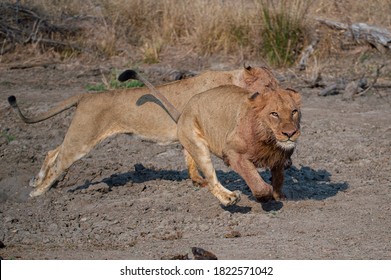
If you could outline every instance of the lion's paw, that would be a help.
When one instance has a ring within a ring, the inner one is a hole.
[[[43,194],[48,190],[42,189],[37,189],[32,191],[31,191],[29,195],[31,197],[36,197],[41,195]]]
[[[273,190],[271,186],[269,185],[265,186],[267,187],[254,191],[253,192],[254,197],[260,202],[267,202],[273,199]]]
[[[240,191],[233,191],[235,192],[231,192],[229,195],[225,196],[222,200],[220,200],[223,205],[225,206],[229,206],[234,205],[239,202],[241,198],[241,194]]]

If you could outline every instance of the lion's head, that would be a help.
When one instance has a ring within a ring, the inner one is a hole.
[[[250,100],[252,100],[256,118],[254,124],[258,127],[255,129],[263,141],[270,144],[274,144],[286,151],[293,151],[296,145],[296,142],[300,135],[300,124],[301,114],[300,110],[301,104],[301,95],[292,89],[283,89],[279,87],[272,87],[266,86],[264,91],[261,93],[255,93],[250,96]]]
[[[264,67],[253,67],[249,66],[245,67],[241,77],[238,83],[239,86],[248,90],[251,92],[260,92],[263,88],[267,87],[271,88],[275,88],[278,86],[278,82],[272,72],[268,68]]]

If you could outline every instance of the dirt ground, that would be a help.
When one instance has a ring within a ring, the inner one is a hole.
[[[43,112],[60,100],[85,90],[86,84],[101,82],[99,66],[67,63],[23,69],[12,69],[9,64],[0,66],[0,239],[5,247],[0,249],[0,256],[6,259],[165,259],[187,254],[191,257],[191,247],[196,246],[211,251],[220,259],[391,259],[391,89],[377,89],[353,100],[343,100],[342,95],[318,97],[319,89],[308,88],[289,70],[276,73],[281,77],[288,77],[282,82],[300,91],[303,95],[302,135],[293,159],[294,165],[286,173],[284,191],[288,197],[287,201],[262,204],[255,201],[243,180],[218,159],[214,159],[220,181],[231,190],[239,190],[243,193],[241,201],[235,206],[223,208],[207,190],[194,187],[188,178],[180,145],[161,146],[126,135],[120,135],[106,140],[88,155],[74,164],[56,186],[45,195],[35,198],[29,198],[28,180],[39,171],[46,152],[60,144],[73,115],[72,109],[41,123],[31,125],[23,124],[10,108],[6,100],[9,95],[16,95],[22,108],[29,112]],[[233,69],[241,66],[212,60],[203,65],[201,69]],[[145,73],[155,84],[164,82],[156,69],[163,69],[156,66],[145,68]],[[329,81],[338,79],[337,69],[330,69]],[[266,181],[270,176],[267,170],[259,170]],[[183,63],[164,65],[167,71]]]

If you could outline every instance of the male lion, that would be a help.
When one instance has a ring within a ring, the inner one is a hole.
[[[225,163],[242,176],[256,198],[261,201],[266,201],[272,198],[278,200],[285,197],[282,191],[282,187],[284,179],[284,166],[290,159],[300,135],[300,117],[301,95],[294,90],[281,88],[270,72],[265,69],[269,76],[262,87],[255,92],[232,85],[224,85],[201,93],[192,97],[183,109],[181,115],[177,119],[177,128],[178,138],[184,149],[185,157],[190,176],[193,182],[207,187],[211,192],[225,206],[232,205],[239,201],[240,195],[239,191],[232,192],[223,187],[219,182],[212,164],[210,152],[223,159]],[[256,168],[259,166],[270,168],[272,176],[272,186],[263,181]],[[173,116],[178,114],[170,111],[172,106],[156,89],[150,88]],[[133,78],[142,80],[148,87],[152,86],[134,71]],[[202,171],[205,179],[198,174],[198,168]]]
[[[35,117],[25,117],[20,110],[13,95],[8,98],[10,104],[25,123],[36,123],[47,119],[73,106],[77,106],[75,114],[62,144],[53,150],[49,151],[37,176],[30,181],[30,186],[37,188],[30,193],[32,197],[41,195],[49,189],[59,176],[63,174],[73,163],[87,154],[100,142],[110,136],[120,133],[128,133],[137,135],[144,139],[151,140],[161,144],[167,144],[177,141],[177,134],[176,123],[170,118],[162,107],[161,103],[152,96],[147,88],[137,88],[133,89],[118,90],[101,93],[89,93],[81,94],[68,98],[47,112]],[[238,70],[230,71],[209,71],[195,77],[163,85],[158,88],[177,109],[180,113],[190,98],[195,95],[206,90],[222,85],[231,84],[253,91],[258,90],[264,86],[264,80],[267,74],[263,68],[253,67],[249,67]]]

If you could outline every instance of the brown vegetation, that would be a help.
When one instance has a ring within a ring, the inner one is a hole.
[[[211,1],[201,0],[185,1],[167,0],[163,1],[145,0],[93,0],[80,2],[75,0],[60,0],[55,2],[47,0],[22,0],[15,4],[11,1],[6,1],[0,5],[1,9],[10,4],[17,8],[11,12],[3,13],[2,24],[7,21],[12,28],[0,30],[1,48],[2,53],[14,50],[15,43],[24,45],[30,42],[46,51],[50,48],[56,49],[62,58],[83,54],[106,57],[132,53],[140,55],[140,60],[149,63],[159,62],[161,52],[168,47],[179,47],[203,56],[217,53],[232,54],[246,59],[250,57],[267,58],[269,63],[282,66],[290,65],[296,61],[300,53],[319,27],[315,19],[319,15],[345,22],[364,22],[381,26],[387,28],[391,26],[390,5],[387,0],[376,0],[369,3],[346,1],[342,2],[327,0],[312,1],[308,0],[282,1],[262,0],[236,1]],[[318,51],[321,55],[340,46],[335,34],[322,34],[322,43],[318,46],[326,48]],[[31,16],[23,25],[23,40],[14,40],[15,25],[21,23],[20,17]],[[33,10],[36,16],[27,13],[23,14],[23,10]],[[280,33],[288,35],[275,38]]]

